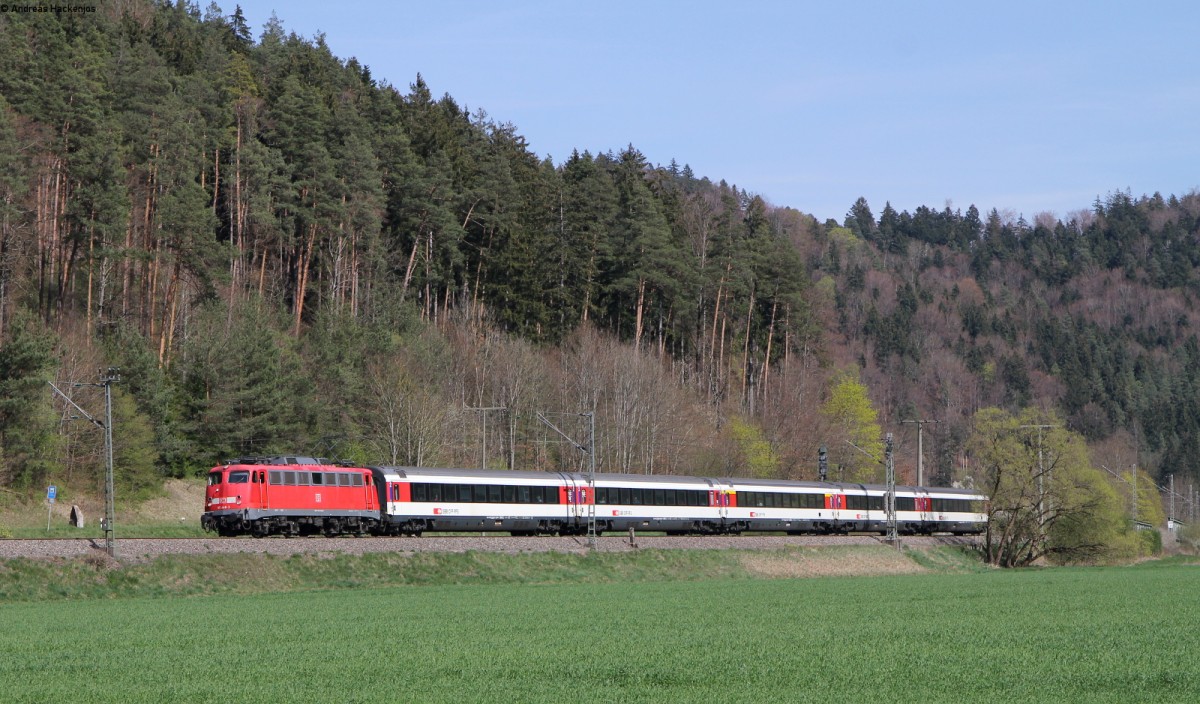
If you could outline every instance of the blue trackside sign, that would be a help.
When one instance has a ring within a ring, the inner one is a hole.
[[[56,485],[49,485],[47,491],[47,499],[52,503],[56,500],[57,490]]]

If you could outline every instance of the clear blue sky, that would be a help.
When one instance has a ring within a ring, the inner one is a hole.
[[[655,164],[689,163],[697,175],[727,181],[778,204],[840,221],[858,196],[866,197],[877,217],[887,200],[899,211],[921,206],[1010,210],[1029,219],[1043,210],[1064,216],[1115,190],[1182,195],[1200,186],[1200,2],[1053,2],[851,2],[603,0],[424,0],[420,2],[218,0],[226,15],[240,3],[256,39],[274,10],[286,30],[310,39],[321,31],[335,56],[357,59],[405,94],[419,72],[437,97],[448,92],[461,105],[515,125],[534,152],[560,163],[575,149],[598,153],[633,145]]]

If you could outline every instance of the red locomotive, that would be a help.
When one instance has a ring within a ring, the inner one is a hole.
[[[241,458],[211,470],[208,476],[205,511],[202,516],[202,527],[223,536],[248,534],[260,537],[272,534],[293,535],[310,535],[369,534],[379,530],[380,508],[374,475],[371,469],[338,465],[310,457],[275,457],[271,458]]]

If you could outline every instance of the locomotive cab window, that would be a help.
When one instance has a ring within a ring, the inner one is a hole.
[[[233,484],[249,483],[250,479],[250,472],[246,471],[230,471],[228,479],[228,483]]]
[[[222,483],[222,476],[221,472],[217,471],[218,472],[211,472],[208,476],[208,480],[207,482],[208,486],[218,485],[218,484]]]

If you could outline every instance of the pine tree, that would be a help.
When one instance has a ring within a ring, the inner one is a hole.
[[[640,347],[651,316],[655,317],[660,328],[665,317],[674,316],[683,286],[688,276],[687,265],[681,251],[671,241],[671,230],[654,196],[646,183],[647,164],[643,155],[631,146],[621,154],[616,171],[617,178],[618,208],[613,230],[613,255],[608,273],[608,303],[611,319],[617,330],[633,339],[635,346]]]
[[[19,149],[15,127],[13,123],[15,115],[4,96],[0,92],[0,341],[6,339],[9,320],[11,316],[13,285],[20,266],[19,259],[24,221],[21,203],[27,191],[28,166]]]
[[[238,455],[288,451],[308,445],[307,431],[310,409],[314,408],[311,380],[303,376],[294,341],[283,333],[280,318],[260,302],[251,301],[237,307],[230,325],[227,311],[216,306],[206,307],[194,323],[199,331],[185,343],[178,361],[179,372],[189,403],[185,416],[187,436],[200,455],[212,462]]]
[[[30,315],[21,312],[10,321],[9,334],[0,346],[0,448],[4,449],[0,461],[0,486],[23,488],[43,486],[57,468],[56,448],[61,440],[55,432],[55,419],[52,408],[48,383],[56,366],[55,337]]]
[[[242,9],[240,5],[236,5],[234,13],[229,18],[229,24],[233,38],[237,41],[237,47],[244,50],[250,48],[253,43],[252,35]]]
[[[607,171],[600,166],[590,153],[585,151],[581,156],[577,151],[560,169],[562,183],[561,200],[557,212],[559,216],[559,232],[562,244],[559,262],[562,267],[562,287],[572,293],[566,298],[575,300],[578,313],[570,323],[587,321],[597,315],[602,269],[613,256],[611,234],[619,208],[617,191],[613,180]]]
[[[116,491],[126,501],[135,501],[153,496],[161,492],[163,476],[158,470],[159,456],[156,449],[154,428],[149,418],[139,411],[133,398],[120,387],[112,387],[112,421],[114,430],[113,443],[114,465],[121,470],[115,473]],[[98,493],[104,491],[101,485],[94,488]]]
[[[290,189],[280,200],[281,219],[291,223],[283,232],[287,263],[294,336],[299,336],[310,289],[321,264],[321,254],[342,216],[343,184],[336,179],[335,165],[327,147],[330,117],[323,98],[316,88],[302,82],[298,75],[290,75],[284,81],[283,92],[272,108],[274,126],[267,143],[278,149],[291,175]]]
[[[336,143],[332,155],[336,163],[341,184],[342,203],[341,214],[331,245],[331,256],[327,267],[329,278],[329,303],[354,315],[359,314],[364,292],[369,288],[371,275],[375,269],[371,253],[378,250],[378,240],[384,204],[384,192],[380,164],[370,140],[370,128],[353,103],[345,102],[335,107],[334,132]]]

